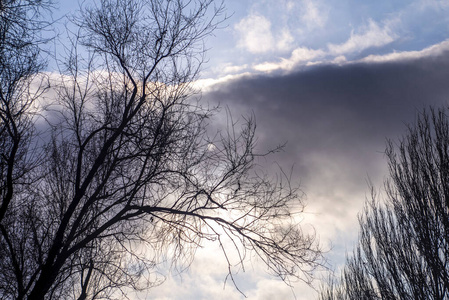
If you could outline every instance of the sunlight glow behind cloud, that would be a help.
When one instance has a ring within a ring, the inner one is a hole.
[[[404,129],[404,122],[412,120],[414,112],[425,104],[446,102],[449,94],[439,74],[446,74],[448,64],[432,65],[429,61],[440,60],[449,53],[449,0],[382,1],[294,0],[233,0],[226,3],[232,15],[233,5],[239,9],[224,30],[217,30],[215,44],[205,43],[212,48],[210,52],[212,75],[203,77],[194,83],[195,87],[202,89],[204,98],[211,99],[232,110],[239,116],[248,110],[256,115],[261,146],[267,146],[288,141],[286,151],[277,156],[283,166],[290,167],[293,163],[308,201],[304,223],[312,223],[324,242],[335,243],[330,257],[341,263],[347,251],[351,251],[353,242],[357,234],[357,214],[368,192],[366,178],[370,177],[379,188],[386,174],[382,153],[386,136],[393,138]],[[244,298],[229,282],[223,290],[226,263],[217,256],[219,249],[206,247],[199,250],[190,270],[181,276],[167,274],[168,282],[152,290],[141,299],[165,300],[192,299],[219,299],[236,300]],[[258,264],[254,262],[239,279],[240,286],[251,300],[274,299],[294,299],[290,289],[278,280],[267,277]],[[294,287],[298,300],[314,300],[315,291],[303,284]],[[420,69],[422,60],[431,68]],[[401,70],[413,66],[412,72]],[[225,39],[220,34],[228,34]]]
[[[265,72],[269,72],[280,69],[285,70],[291,70],[297,65],[302,63],[303,64],[315,60],[316,58],[320,58],[326,55],[324,51],[320,49],[316,50],[303,47],[304,48],[298,48],[293,51],[291,57],[288,59],[284,59],[282,58],[280,62],[267,62],[255,65],[254,68],[257,71]]]
[[[204,97],[226,106],[238,116],[250,110],[258,119],[259,143],[265,146],[288,141],[285,153],[279,156],[279,163],[288,167],[293,163],[307,198],[304,223],[312,223],[325,244],[332,243],[334,247],[328,255],[334,267],[343,262],[346,252],[351,250],[357,235],[357,215],[369,193],[367,179],[372,180],[376,188],[380,188],[387,173],[383,156],[385,137],[394,138],[403,131],[405,123],[413,120],[416,110],[430,103],[437,104],[447,101],[448,93],[443,75],[447,73],[449,46],[449,2],[437,0],[419,0],[396,2],[384,1],[374,2],[350,0],[346,1],[328,0],[250,0],[239,3],[239,8],[245,7],[231,23],[228,31],[234,40],[220,58],[220,64],[214,65],[216,72],[208,79],[199,80],[197,84],[204,88]],[[160,288],[170,291],[195,287],[205,291],[200,294],[216,298],[227,294],[229,299],[244,299],[231,286],[221,289],[223,281],[210,275],[207,266],[215,264],[206,253],[198,255],[201,272],[169,286],[171,282]],[[273,299],[294,299],[290,291],[278,281],[269,279],[248,269],[242,287],[250,300]],[[316,299],[316,292],[307,286],[298,284],[293,287],[298,300]],[[221,294],[209,290],[197,276],[207,276],[207,285],[216,285]],[[183,299],[182,293],[166,299]]]

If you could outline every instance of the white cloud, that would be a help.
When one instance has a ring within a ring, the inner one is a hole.
[[[290,70],[299,64],[309,62],[317,58],[323,57],[326,53],[321,49],[316,50],[304,47],[301,47],[294,50],[293,51],[289,59],[283,59],[279,62],[268,62],[256,65],[254,67],[255,70],[265,72],[269,72],[280,69],[285,70]]]
[[[284,63],[286,60],[284,59],[280,62],[267,62],[255,65],[254,68],[254,70],[262,72],[271,72],[279,69],[283,69]]]
[[[292,290],[284,283],[278,280],[263,279],[257,282],[257,288],[251,291],[248,295],[248,300],[261,300],[282,299],[292,299],[294,298]]]
[[[277,70],[291,70],[299,65],[310,65],[319,64],[324,62],[338,64],[342,64],[347,62],[346,55],[361,51],[371,47],[380,47],[392,42],[396,39],[396,35],[392,31],[388,25],[381,27],[375,22],[370,19],[368,25],[362,28],[360,33],[351,32],[349,39],[345,42],[340,44],[328,44],[327,49],[313,49],[305,47],[300,47],[293,50],[291,56],[288,58],[282,58],[276,62],[266,62],[258,64],[253,67],[254,70],[262,72],[271,72]],[[391,24],[387,22],[386,24]]]
[[[421,50],[413,51],[407,51],[395,52],[382,55],[370,55],[355,61],[347,60],[346,55],[340,55],[336,56],[329,52],[319,49],[312,49],[304,47],[294,49],[289,59],[282,58],[276,62],[266,62],[254,65],[253,69],[260,72],[266,72],[268,73],[277,70],[282,70],[289,71],[299,66],[308,66],[326,63],[340,65],[362,62],[371,63],[377,63],[399,61],[418,59],[424,57],[443,55],[443,52],[449,51],[449,39]],[[249,75],[249,73],[245,73],[245,75]]]
[[[443,52],[449,51],[449,40],[446,40],[440,43],[439,43],[418,51],[407,51],[395,52],[383,55],[370,55],[360,60],[362,62],[375,63],[397,61],[401,61],[414,59],[418,59],[424,57],[435,56],[444,54]]]
[[[234,65],[230,63],[226,63],[218,67],[220,72],[223,74],[225,74],[238,73],[243,71],[248,68],[248,66],[247,64],[241,65]]]
[[[449,9],[449,0],[417,0],[391,7],[383,13],[373,9],[371,5],[362,4],[360,8],[367,8],[374,11],[364,11],[363,16],[355,16],[352,10],[342,12],[347,4],[339,5],[335,3],[323,0],[265,0],[261,1],[250,1],[248,8],[248,14],[234,27],[239,48],[244,49],[247,53],[239,52],[242,56],[246,55],[244,63],[248,64],[247,68],[241,70],[231,67],[219,70],[219,74],[234,74],[247,71],[251,69],[259,72],[270,72],[276,70],[291,70],[298,66],[307,66],[326,63],[339,64],[350,63],[359,58],[360,53],[367,50],[374,55],[379,47],[383,52],[388,49],[391,53],[394,44],[405,50],[409,47],[415,48],[425,42],[424,35],[428,32],[437,35],[444,31],[444,25],[448,30],[449,15],[443,13]],[[371,56],[365,60],[403,59],[404,55],[413,55],[412,53],[404,54],[392,53],[388,56]],[[346,29],[349,23],[355,24],[352,31]],[[238,58],[243,65],[243,58]],[[332,33],[332,41],[328,40]]]
[[[244,48],[248,51],[252,53],[262,53],[270,51],[274,48],[274,39],[271,30],[271,23],[268,19],[263,16],[256,14],[252,14],[243,19],[234,26],[239,35],[238,46]]]
[[[322,56],[325,55],[325,52],[319,49],[317,50],[301,47],[303,48],[298,48],[293,51],[290,59],[295,62],[300,62],[309,61]]]
[[[281,32],[279,37],[277,40],[276,44],[276,48],[281,51],[286,51],[292,48],[291,47],[291,46],[294,41],[294,38],[291,33],[289,29],[285,27]]]
[[[413,4],[417,5],[417,8],[421,10],[424,10],[428,8],[439,9],[437,10],[445,9],[449,8],[449,2],[446,0],[420,0]]]
[[[326,24],[328,17],[328,10],[323,7],[319,5],[317,1],[309,0],[303,0],[301,5],[304,9],[301,18],[305,23],[306,27],[309,29],[318,28],[322,28]]]
[[[290,21],[296,24],[294,30],[301,32],[313,30],[319,28],[323,28],[327,23],[330,9],[328,5],[324,5],[321,0],[302,0],[300,1],[289,1],[285,2],[284,6],[285,14],[284,18],[290,19]]]
[[[347,60],[345,56],[343,55],[342,55],[335,57],[332,61],[332,63],[339,65],[341,65],[347,62]]]
[[[237,37],[237,46],[253,54],[262,54],[272,52],[278,52],[285,53],[293,49],[298,34],[304,35],[304,30],[309,31],[318,28],[324,28],[328,20],[329,8],[321,3],[321,1],[312,0],[290,1],[285,0],[281,1],[273,1],[271,0],[259,5],[253,5],[249,14],[233,26]]]
[[[328,44],[327,49],[313,49],[305,47],[300,47],[293,50],[290,58],[282,58],[276,62],[266,62],[258,64],[253,67],[254,70],[264,72],[271,72],[275,70],[291,70],[299,65],[310,65],[319,64],[324,62],[336,64],[343,64],[347,62],[346,55],[361,51],[371,47],[380,47],[392,42],[397,38],[388,25],[381,27],[371,19],[367,25],[357,34],[352,31],[350,37],[346,42],[339,44]],[[387,22],[386,24],[391,24]]]
[[[251,53],[257,54],[260,53],[264,53],[272,51],[279,51],[284,52],[290,50],[294,41],[294,38],[286,25],[281,29],[273,31],[271,21],[266,17],[259,14],[251,14],[239,21],[234,27],[238,35],[238,46],[245,49]]]
[[[295,2],[293,1],[289,1],[286,3],[286,7],[285,5],[287,12],[288,12],[292,11],[295,5]]]
[[[349,53],[358,52],[373,47],[380,47],[388,44],[394,41],[397,37],[388,26],[380,27],[374,20],[369,20],[368,26],[364,28],[363,32],[357,34],[352,31],[349,39],[345,42],[341,44],[328,44],[328,48],[329,54],[336,55],[341,55]]]
[[[193,87],[203,92],[207,92],[211,91],[214,87],[215,85],[240,78],[252,75],[248,72],[244,72],[246,73],[234,74],[230,75],[222,76],[218,78],[206,78],[197,80],[193,83]]]

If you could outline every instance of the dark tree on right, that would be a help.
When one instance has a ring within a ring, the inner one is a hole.
[[[374,192],[359,219],[360,226],[359,241],[352,256],[348,258],[340,280],[332,280],[330,284],[321,291],[320,300],[333,299],[449,299],[449,121],[447,109],[431,109],[420,114],[415,125],[408,127],[407,134],[397,142],[388,141],[386,153],[388,160],[390,177],[385,185],[386,199],[384,203],[379,202]]]

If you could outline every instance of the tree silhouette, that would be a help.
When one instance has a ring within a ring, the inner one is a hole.
[[[50,23],[42,19],[42,14],[52,6],[50,1],[31,1],[1,0],[0,5],[0,137],[0,146],[1,150],[0,167],[1,176],[0,187],[1,196],[0,217],[0,222],[4,217],[17,184],[23,184],[25,174],[31,168],[30,163],[33,159],[24,149],[28,147],[33,130],[33,126],[29,111],[33,101],[37,99],[47,87],[43,80],[38,89],[33,91],[33,95],[29,93],[30,84],[45,65],[39,45],[47,41],[41,36],[42,31],[49,27]]]
[[[24,58],[30,66],[5,56],[6,63],[20,70],[26,67],[28,71],[16,81],[16,102],[3,98],[1,131],[2,159],[0,246],[0,299],[100,299],[125,298],[130,291],[146,289],[153,284],[152,269],[163,258],[175,264],[188,264],[199,246],[206,240],[218,243],[229,265],[228,274],[232,278],[234,263],[229,255],[230,248],[239,255],[239,264],[243,267],[247,253],[251,252],[264,261],[272,272],[285,280],[293,277],[308,281],[321,256],[313,236],[302,233],[293,215],[302,211],[303,205],[287,176],[270,177],[256,162],[260,154],[255,153],[255,122],[250,117],[242,127],[230,120],[227,128],[209,137],[207,125],[216,111],[202,104],[192,84],[197,77],[204,55],[204,40],[218,25],[224,7],[209,0],[184,1],[178,0],[102,0],[95,4],[87,4],[73,17],[69,32],[70,45],[65,45],[65,59],[60,64],[60,75],[48,75],[52,93],[43,94],[47,86],[35,78],[41,69],[37,60]],[[2,83],[11,84],[6,69],[2,64]]]
[[[386,184],[386,192],[387,200],[385,204],[380,204],[373,193],[372,200],[368,202],[363,214],[360,218],[360,232],[359,241],[352,257],[347,260],[340,283],[334,283],[322,290],[321,299],[449,299],[449,123],[446,109],[424,111],[418,118],[416,125],[409,127],[407,135],[401,139],[398,145],[389,141],[386,153],[388,158],[390,177]]]

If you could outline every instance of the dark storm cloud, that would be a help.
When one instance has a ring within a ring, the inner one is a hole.
[[[361,173],[356,176],[365,180],[367,176],[376,171],[387,138],[395,139],[406,131],[405,124],[412,122],[418,112],[429,105],[440,106],[449,102],[449,51],[443,55],[393,63],[368,63],[348,64],[341,66],[317,66],[288,75],[270,76],[250,76],[227,82],[218,86],[205,97],[230,107],[234,114],[243,114],[253,111],[257,119],[259,142],[259,146],[265,149],[287,141],[285,152],[277,159],[286,164],[296,164],[300,177],[319,176],[313,173],[315,165],[311,160],[312,155],[339,161],[344,171]]]

